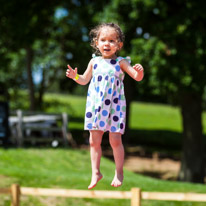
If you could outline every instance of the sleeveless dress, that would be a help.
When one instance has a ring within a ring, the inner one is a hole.
[[[116,60],[112,59],[104,59],[101,57],[94,57],[92,73],[92,78],[90,82],[88,90],[86,108],[84,130],[100,130],[106,132],[106,131],[119,133],[124,134],[126,119],[126,102],[124,92],[124,86],[123,81],[124,77],[124,73],[121,69],[119,63],[121,60],[126,58],[118,57]]]

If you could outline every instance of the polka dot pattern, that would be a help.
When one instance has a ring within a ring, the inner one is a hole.
[[[124,73],[121,69],[119,63],[123,58],[119,57],[116,59],[104,59],[101,57],[95,57],[93,65],[93,76],[88,89],[87,102],[86,106],[85,119],[85,127],[84,125],[85,130],[97,130],[122,133],[123,134],[125,129],[126,115],[126,104],[124,92],[124,86],[123,81],[124,77]]]

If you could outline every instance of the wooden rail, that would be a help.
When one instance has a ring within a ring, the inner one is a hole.
[[[77,198],[92,198],[115,199],[130,199],[131,201],[131,206],[141,206],[141,201],[142,199],[147,200],[153,200],[176,201],[187,201],[206,202],[206,194],[190,193],[180,193],[158,192],[141,192],[140,188],[132,188],[131,191],[117,191],[89,190],[84,190],[62,189],[55,189],[39,188],[21,187],[17,184],[13,184],[10,188],[0,188],[0,194],[7,194],[11,195],[11,206],[20,206],[20,199],[21,195],[26,196],[50,196],[61,197],[70,198],[68,197]]]

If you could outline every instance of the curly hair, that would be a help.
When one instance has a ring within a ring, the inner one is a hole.
[[[96,41],[98,40],[101,29],[105,27],[110,27],[114,29],[117,33],[118,37],[118,41],[120,42],[124,42],[124,38],[125,38],[124,34],[118,24],[112,23],[102,23],[98,25],[90,31],[89,35],[91,39],[91,44],[90,44],[94,50],[95,54],[101,55],[99,54],[101,54],[99,50],[96,45]]]

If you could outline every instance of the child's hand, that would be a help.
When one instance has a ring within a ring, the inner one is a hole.
[[[138,72],[143,72],[144,70],[141,64],[136,64],[132,67]]]
[[[66,72],[66,76],[72,79],[74,79],[76,77],[77,73],[77,69],[76,67],[74,71],[70,65],[66,65],[68,66],[68,68]]]
[[[141,81],[143,79],[144,73],[144,69],[141,64],[135,64],[133,67],[136,72],[137,70],[137,77],[135,78],[137,81]]]

